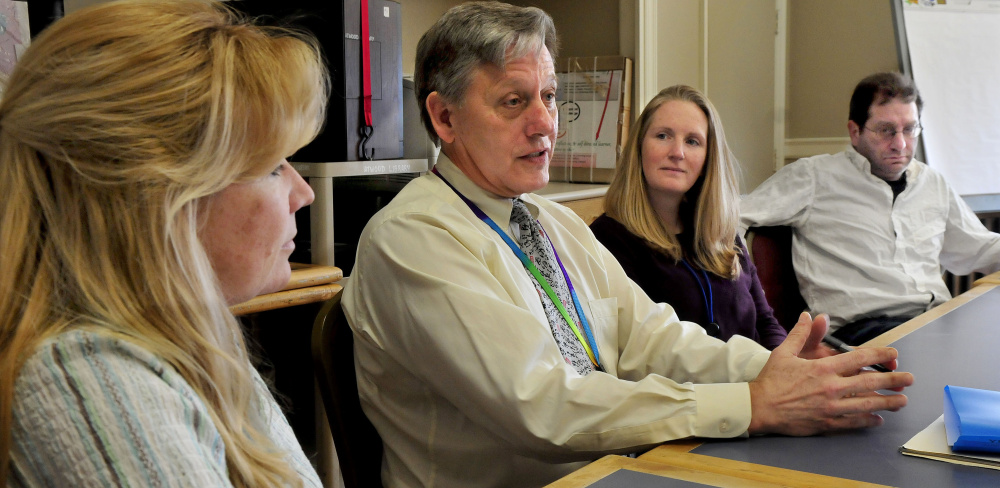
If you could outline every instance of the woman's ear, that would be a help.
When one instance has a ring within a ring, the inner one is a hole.
[[[425,103],[431,122],[436,132],[442,143],[449,144],[454,142],[455,138],[454,130],[451,119],[452,113],[452,106],[438,92],[434,91],[429,94]]]

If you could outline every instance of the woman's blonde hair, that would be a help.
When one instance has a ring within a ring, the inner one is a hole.
[[[297,485],[299,478],[270,439],[240,326],[229,311],[198,234],[207,198],[232,184],[266,175],[281,160],[314,138],[324,122],[329,80],[317,43],[308,36],[284,29],[258,27],[219,2],[207,0],[131,0],[96,5],[60,19],[35,39],[14,70],[0,103],[0,243],[4,258],[0,278],[0,480],[8,478],[14,384],[20,369],[41,341],[72,327],[94,327],[150,350],[176,368],[202,398],[225,445],[229,476],[235,486]]]
[[[689,86],[675,85],[660,91],[645,107],[628,139],[605,198],[605,213],[623,225],[632,233],[642,238],[653,248],[677,260],[687,259],[703,269],[725,278],[735,279],[740,273],[739,257],[740,249],[735,243],[739,217],[739,205],[738,162],[727,145],[721,120],[714,106],[701,92]],[[668,231],[650,204],[648,186],[643,172],[642,155],[642,143],[649,129],[655,112],[665,103],[674,100],[693,102],[705,114],[708,121],[707,154],[702,174],[685,196],[685,202],[681,207],[681,219],[694,224],[693,256],[686,256],[676,237]]]

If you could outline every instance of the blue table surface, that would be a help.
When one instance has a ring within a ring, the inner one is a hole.
[[[943,387],[947,384],[1000,391],[1000,287],[997,287],[936,319],[892,344],[899,352],[899,371],[913,372],[915,384],[903,392],[909,397],[908,405],[898,412],[883,412],[884,425],[871,429],[804,438],[769,436],[706,442],[691,452],[699,454],[820,474],[866,482],[903,487],[959,487],[1000,486],[1000,471],[959,465],[901,455],[897,449],[943,413]]]

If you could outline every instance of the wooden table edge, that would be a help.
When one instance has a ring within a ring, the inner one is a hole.
[[[973,282],[973,286],[988,285],[990,284],[995,285],[1000,284],[1000,271],[981,277]]]
[[[311,287],[288,290],[262,295],[242,303],[230,307],[230,311],[237,316],[264,311],[328,300],[343,288],[340,284],[332,283]]]
[[[343,279],[343,272],[340,268],[333,266],[327,266],[309,265],[311,266],[292,269],[289,283],[279,291],[284,291],[331,283]]]
[[[547,486],[547,488],[581,488],[586,487],[621,469],[626,469],[710,486],[760,488],[780,487],[799,488],[822,488],[833,486],[848,488],[887,488],[883,486],[810,473],[686,453],[664,451],[663,457],[653,459],[642,457],[636,459],[614,455],[605,456]]]

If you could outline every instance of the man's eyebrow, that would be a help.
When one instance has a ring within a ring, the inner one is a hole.
[[[876,125],[883,126],[890,126],[895,127],[897,123],[889,121],[873,121],[872,123]],[[911,121],[904,121],[902,124],[904,127],[913,125],[917,125],[921,122],[918,120]]]

